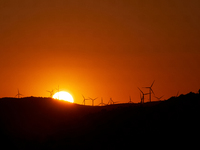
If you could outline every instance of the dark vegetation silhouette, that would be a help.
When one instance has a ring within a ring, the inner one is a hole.
[[[135,103],[115,104],[103,106],[88,106],[70,103],[64,101],[60,101],[49,98],[28,97],[16,99],[17,98],[0,98],[0,129],[1,147],[6,146],[6,149],[22,150],[43,149],[117,149],[121,148],[126,149],[133,149],[139,146],[141,148],[146,147],[172,148],[184,146],[188,143],[191,149],[195,144],[195,140],[198,140],[200,125],[199,121],[200,113],[200,93],[194,93],[190,92],[190,93],[176,97],[172,97],[164,101],[156,101],[144,103]]]

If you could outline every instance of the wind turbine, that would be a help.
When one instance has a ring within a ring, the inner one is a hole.
[[[97,97],[93,99],[89,97],[92,101],[92,106],[94,106],[94,101],[99,97]]]
[[[176,97],[180,96],[179,95],[179,92],[178,90]]]
[[[144,95],[148,95],[150,93],[143,93],[143,92],[138,86],[138,90],[139,89],[141,93],[140,92],[141,103],[144,103]],[[142,97],[141,95],[142,92]]]
[[[145,87],[143,88],[148,88],[149,90],[149,100],[151,103],[151,92],[155,95],[152,89],[153,83],[154,85],[155,80],[154,80],[150,87]]]
[[[84,100],[83,101],[82,103],[85,105],[85,101],[90,99],[86,99],[82,94]]]
[[[130,99],[128,103],[133,103],[131,100],[131,96],[129,96],[129,100]]]
[[[16,97],[20,98],[20,94],[22,97],[23,95],[19,93],[19,88],[18,90],[18,94],[14,97],[18,96]]]
[[[108,105],[111,104],[113,104],[113,101],[111,97],[109,101],[108,100]]]
[[[46,91],[50,93],[50,97],[52,97],[54,93],[54,90],[48,91],[48,90]]]
[[[101,98],[101,103],[98,105],[103,106],[107,105],[104,103],[103,102],[103,98]]]
[[[59,92],[59,84],[57,89],[56,87],[57,92]]]
[[[108,105],[111,104],[115,104],[119,102],[119,101],[114,102],[112,99],[111,97],[108,103]]]
[[[153,96],[159,101],[161,101],[161,99],[164,95],[160,97]]]

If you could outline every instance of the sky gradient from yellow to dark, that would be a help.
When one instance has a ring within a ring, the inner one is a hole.
[[[177,92],[185,94],[191,91],[197,92],[200,87],[200,24],[200,1],[196,0],[111,0],[41,0],[0,0],[0,66],[1,70],[0,79],[0,97],[11,97],[17,95],[17,88],[25,96],[40,96],[45,97],[50,95],[45,91],[55,88],[59,85],[60,89],[70,92],[73,96],[76,103],[82,103],[82,94],[86,97],[99,97],[95,104],[100,103],[100,96],[107,102],[111,96],[114,101],[128,102],[131,95],[133,102],[140,102],[140,94],[137,87],[139,87],[145,92],[149,92],[142,86],[150,86],[154,79],[153,89],[157,97],[164,95],[164,100],[177,94]],[[92,104],[89,101],[85,104]],[[144,100],[148,102],[148,97]]]

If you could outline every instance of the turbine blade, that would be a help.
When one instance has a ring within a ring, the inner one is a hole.
[[[154,95],[155,95],[155,94],[151,88],[150,89]]]
[[[155,81],[156,80],[154,80],[150,87],[152,87]]]
[[[144,88],[151,88],[149,87],[141,87]]]
[[[143,93],[141,89],[138,87],[138,88],[141,92],[142,93]]]
[[[176,97],[178,97],[179,93],[179,92],[178,90]]]
[[[82,95],[82,96],[84,99],[86,98]]]
[[[160,100],[164,95],[159,98]]]

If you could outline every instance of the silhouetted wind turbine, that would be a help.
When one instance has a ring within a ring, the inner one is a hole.
[[[94,106],[94,101],[99,97],[97,97],[93,99],[89,97],[92,101],[92,106]]]
[[[144,103],[144,95],[148,95],[150,93],[143,93],[143,92],[138,86],[138,90],[139,89],[141,93],[140,92],[141,103]],[[142,97],[141,95],[142,92]]]
[[[150,87],[145,87],[143,88],[148,88],[149,90],[149,100],[151,103],[151,91],[154,95],[154,93],[152,89],[153,83],[154,85],[155,80],[154,80]]]
[[[20,95],[23,96],[22,94],[19,93],[19,88],[18,90],[18,94],[16,95],[19,99],[20,97]]]
[[[161,101],[161,99],[164,95],[160,97],[153,96],[159,101]]]
[[[82,103],[85,105],[85,101],[90,99],[86,99],[82,94],[84,100],[83,101]]]
[[[119,102],[119,101],[114,102],[112,99],[111,97],[108,103],[108,105],[111,104],[115,104]]]
[[[50,97],[52,97],[54,93],[54,90],[48,91],[48,90],[46,91],[50,93]]]
[[[133,103],[131,100],[131,96],[129,96],[129,102],[127,103]]]
[[[107,105],[104,103],[103,102],[103,98],[101,98],[101,103],[98,105],[103,106]]]
[[[111,104],[113,104],[113,101],[111,97],[109,101],[108,100],[108,105]]]
[[[57,92],[59,92],[59,84],[57,89],[56,87]]]
[[[178,97],[179,93],[179,92],[178,90],[176,97]]]

